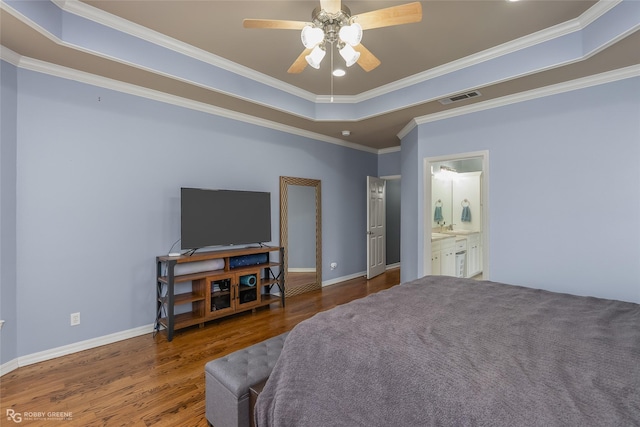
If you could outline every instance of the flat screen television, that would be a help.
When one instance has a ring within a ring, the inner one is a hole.
[[[181,188],[181,249],[196,249],[208,246],[248,244],[267,242],[271,241],[271,217],[270,192],[263,192],[201,189],[195,188]]]

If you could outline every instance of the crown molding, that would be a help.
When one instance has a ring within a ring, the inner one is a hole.
[[[43,36],[57,44],[60,44],[60,40],[31,19],[27,16],[18,11],[6,3],[5,0],[0,0],[0,10],[3,10],[10,14],[36,31]]]
[[[399,146],[394,146],[396,147],[392,147],[381,149],[379,149],[377,153],[380,155],[381,154],[387,154],[400,151],[401,147]]]
[[[589,25],[622,2],[624,0],[598,0],[600,1],[586,11],[578,18],[582,30]]]
[[[0,46],[0,59],[20,68],[100,87],[194,110],[247,123],[307,138],[374,154],[386,154],[402,150],[400,146],[378,149],[368,147],[282,124],[176,96],[80,71],[21,56],[4,46]],[[412,119],[397,135],[400,140],[418,125],[446,119],[562,93],[640,76],[640,64],[562,83],[515,94]]]
[[[295,115],[297,113],[278,108],[273,105],[262,102],[228,91],[217,88],[192,80],[127,61],[111,56],[87,49],[83,47],[72,44],[60,39],[43,28],[38,24],[0,0],[0,9],[4,9],[53,42],[59,45],[100,57],[142,70],[209,90],[222,94],[276,110]],[[75,5],[80,2],[76,0],[51,0],[57,7],[64,3]],[[165,38],[172,40],[178,44],[182,44],[185,49],[198,50],[189,45],[180,42],[163,36],[159,34],[159,38]],[[314,95],[307,92],[307,101],[314,102],[316,99]],[[140,26],[137,26],[141,33],[152,31]],[[79,9],[88,8],[92,8],[91,6],[80,3]],[[300,117],[314,121],[313,117],[298,115]],[[240,66],[236,64],[218,57],[221,60],[225,61],[229,64]],[[202,61],[214,66],[218,66],[209,61]],[[229,70],[237,75],[242,75],[235,70]],[[155,44],[155,40],[145,39],[145,40]],[[114,20],[125,21],[117,17],[113,17]],[[198,58],[189,56],[197,60],[203,60],[203,58]],[[97,14],[107,14],[98,10]],[[169,46],[160,44],[162,46],[171,49]],[[128,23],[134,27],[138,24]],[[173,49],[179,53],[185,53],[181,51]],[[139,37],[135,34],[129,34],[135,37]],[[101,22],[93,21],[99,24],[104,24]],[[292,94],[297,97],[300,94]]]
[[[22,56],[9,49],[4,46],[0,45],[0,59],[1,59],[17,67],[19,67],[21,57]]]
[[[381,96],[453,72],[530,47],[583,29],[624,0],[601,0],[577,18],[466,57],[357,95],[334,97],[327,95],[317,95],[230,61],[211,53],[182,42],[89,5],[78,0],[51,0],[61,9],[103,25],[207,63],[312,102],[321,103],[357,103]]]
[[[535,99],[554,95],[626,79],[640,76],[640,65],[634,65],[628,67],[553,85],[514,94],[486,101],[480,102],[467,106],[453,109],[433,114],[415,118],[406,125],[397,135],[399,139],[403,138],[414,128],[419,125],[477,112]]]
[[[346,95],[319,95],[315,98],[314,102],[318,104],[332,104],[330,103],[337,104],[355,104],[358,102],[354,96]]]
[[[209,52],[127,20],[119,17],[77,0],[52,0],[52,2],[65,11],[135,37],[225,70],[299,97],[312,102],[316,102],[316,95],[304,90],[231,61]]]
[[[116,16],[77,0],[50,0],[60,9],[96,23],[171,50],[194,59],[283,91],[310,102],[318,104],[357,104],[441,76],[545,42],[583,29],[624,0],[601,0],[577,18],[555,26],[504,44],[452,62],[369,91],[353,96],[346,95],[334,96],[313,94],[230,61],[208,52]],[[72,45],[58,39],[41,28],[35,23],[0,0],[0,7],[13,14],[17,14],[20,19],[58,44],[85,51],[81,47]],[[125,63],[136,67],[234,97],[250,102],[256,101],[235,94],[134,64]],[[118,58],[108,58],[122,63]],[[438,97],[447,96],[441,93]],[[379,114],[393,111],[388,110]]]
[[[531,47],[581,30],[619,4],[622,0],[601,0],[586,11],[580,16],[574,19],[537,32],[505,43],[431,69],[354,96],[354,102],[361,102],[421,83],[428,80],[461,70],[468,67]]]
[[[243,122],[315,140],[370,153],[377,154],[378,150],[373,148],[335,138],[245,114],[158,91],[84,72],[69,68],[22,56],[2,46],[0,50],[0,59],[5,60],[20,68],[57,77],[79,82],[157,101],[198,111],[213,115]]]

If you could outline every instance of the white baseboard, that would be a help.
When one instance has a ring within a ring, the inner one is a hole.
[[[26,366],[44,361],[109,344],[153,332],[154,328],[152,324],[147,325],[115,333],[51,349],[19,357],[0,366],[0,376],[15,370],[16,368]]]
[[[14,359],[1,365],[0,366],[0,377],[1,377],[13,371],[19,367],[18,363],[18,359]]]
[[[153,324],[147,325],[120,332],[67,345],[24,356],[19,357],[0,365],[0,377],[13,371],[17,368],[49,360],[78,352],[98,347],[153,332]],[[366,275],[366,271],[364,271],[322,282],[322,287],[329,286]],[[386,266],[386,270],[394,269],[399,267],[400,263]],[[273,293],[279,295],[279,293]]]
[[[333,285],[338,283],[356,278],[361,277],[366,275],[366,271],[362,271],[364,272],[360,272],[345,276],[340,277],[322,282],[322,287]]]
[[[325,281],[322,282],[322,287],[329,286],[345,281],[360,277],[366,276],[366,271],[356,273]],[[396,264],[387,265],[385,269],[386,271],[400,267],[400,263],[394,263]]]
[[[307,273],[316,272],[316,268],[312,267],[313,268],[289,268],[287,271],[290,273]]]

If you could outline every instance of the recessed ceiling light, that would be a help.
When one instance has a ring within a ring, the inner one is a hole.
[[[340,69],[335,69],[332,74],[337,77],[341,77],[345,75],[347,73],[344,70]]]
[[[343,130],[342,133],[343,136],[350,136],[350,133],[352,133],[348,130]]]

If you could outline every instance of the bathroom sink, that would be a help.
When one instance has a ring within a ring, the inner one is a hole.
[[[447,230],[442,232],[445,234],[454,235],[466,235],[476,233],[478,233],[478,231],[466,230]]]
[[[432,233],[432,238],[431,236],[432,241],[441,239],[448,238],[452,237],[452,235],[443,233]]]

